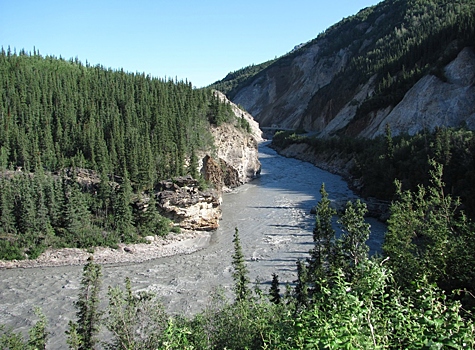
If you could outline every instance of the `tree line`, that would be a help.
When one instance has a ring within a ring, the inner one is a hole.
[[[48,247],[91,247],[99,245],[115,246],[120,242],[135,242],[150,234],[166,234],[171,228],[170,223],[157,212],[153,196],[154,189],[160,180],[187,174],[199,177],[197,170],[197,152],[211,150],[214,141],[209,130],[210,126],[228,122],[237,123],[229,105],[223,102],[209,89],[194,89],[190,82],[155,78],[146,75],[115,70],[51,56],[42,57],[36,48],[32,54],[21,50],[18,54],[2,47],[0,56],[0,259],[34,258]],[[151,201],[147,211],[137,211],[132,203],[142,197]],[[78,180],[78,172],[86,172],[90,178]]]
[[[446,193],[451,195],[455,198],[460,198],[462,207],[467,215],[471,218],[475,218],[475,206],[473,184],[475,180],[475,136],[473,131],[462,128],[437,128],[431,132],[427,130],[415,135],[404,134],[393,136],[390,127],[387,125],[385,134],[374,139],[346,137],[346,136],[328,138],[308,137],[298,132],[290,131],[278,132],[273,139],[272,144],[278,149],[286,148],[293,143],[304,143],[310,147],[309,152],[313,152],[323,162],[330,161],[336,157],[352,164],[347,175],[354,179],[358,179],[358,186],[357,191],[364,197],[373,197],[389,201],[395,198],[396,191],[395,180],[399,180],[402,190],[416,191],[419,185],[430,185],[429,175],[431,168],[429,160],[434,160],[444,167],[443,179]]]

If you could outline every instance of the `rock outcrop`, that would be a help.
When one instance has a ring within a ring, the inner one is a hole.
[[[335,24],[315,38],[277,59],[231,73],[213,86],[222,90],[236,103],[247,109],[262,126],[271,132],[277,129],[305,129],[321,137],[344,136],[373,138],[384,133],[385,125],[390,124],[393,135],[404,133],[412,134],[437,127],[459,127],[463,125],[475,131],[475,55],[472,25],[467,22],[466,27],[464,18],[469,10],[453,7],[450,11],[439,3],[422,5],[415,2],[387,1],[368,8]],[[464,7],[471,8],[470,0],[463,0]],[[451,23],[461,23],[457,27]],[[427,31],[420,28],[432,28]]]
[[[199,182],[190,176],[182,176],[171,180],[161,181],[158,186],[156,196],[158,208],[161,214],[175,222],[180,228],[190,230],[213,230],[218,228],[221,217],[221,208],[220,210],[221,198],[217,190],[201,191],[199,188]]]
[[[205,191],[200,190],[200,183],[190,176],[176,178],[171,180],[161,182],[156,194],[157,204],[161,214],[173,220],[180,228],[190,230],[213,230],[218,227],[221,216],[221,210],[220,206],[223,192],[239,186],[259,176],[261,165],[258,159],[258,142],[262,140],[261,132],[258,124],[249,113],[245,112],[228,100],[223,94],[216,92],[221,99],[230,103],[237,120],[244,118],[249,125],[249,130],[244,130],[231,123],[224,123],[219,126],[212,126],[211,133],[214,139],[214,147],[212,151],[200,153],[199,170],[204,179],[213,185],[212,189]]]
[[[249,130],[244,130],[230,123],[225,123],[219,126],[213,126],[211,130],[214,140],[214,151],[203,154],[200,165],[200,170],[205,179],[211,182],[220,190],[228,190],[236,187],[248,182],[260,174],[261,165],[258,159],[258,142],[262,141],[262,133],[259,128],[259,124],[253,119],[251,115],[226,99],[225,95],[219,92],[215,92],[220,98],[230,104],[237,120],[244,118],[249,125]]]
[[[458,54],[457,58],[443,69],[445,81],[433,75],[427,75],[417,82],[406,94],[402,101],[391,110],[380,111],[366,128],[361,132],[360,136],[372,138],[384,134],[386,124],[390,124],[393,135],[404,133],[413,135],[423,130],[433,130],[438,126],[460,127],[465,126],[475,131],[475,50],[471,48],[465,48]]]

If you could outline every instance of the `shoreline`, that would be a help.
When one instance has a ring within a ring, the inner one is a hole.
[[[9,269],[18,269],[69,266],[85,265],[91,256],[96,263],[104,265],[131,263],[139,263],[150,260],[177,255],[190,254],[207,247],[210,243],[212,235],[214,231],[183,231],[182,233],[176,234],[170,234],[165,237],[155,236],[153,240],[148,243],[126,244],[119,244],[118,248],[114,249],[109,247],[95,247],[93,253],[86,249],[72,248],[48,249],[35,259],[29,260],[0,260],[0,270]]]

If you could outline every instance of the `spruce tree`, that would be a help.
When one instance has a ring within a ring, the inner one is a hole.
[[[272,274],[272,279],[271,286],[269,290],[269,297],[271,302],[275,304],[279,304],[281,300],[279,284],[278,275],[275,273]]]
[[[114,213],[115,229],[121,241],[125,243],[133,243],[136,239],[136,230],[134,226],[132,209],[130,204],[131,202],[132,188],[128,176],[127,170],[124,170],[124,175],[122,182],[116,195],[114,198]]]
[[[77,321],[69,324],[68,336],[68,341],[72,347],[77,347],[78,350],[87,350],[94,349],[98,341],[97,337],[100,327],[102,313],[99,309],[100,300],[99,295],[101,289],[102,279],[102,275],[101,266],[93,262],[92,256],[84,267],[80,290],[77,302],[75,304],[77,311]]]
[[[234,249],[234,253],[232,256],[233,275],[235,296],[237,301],[242,301],[247,299],[250,295],[250,291],[248,285],[249,283],[248,272],[243,254],[239,236],[238,228],[235,228],[235,232],[233,237]]]
[[[13,189],[10,181],[3,178],[0,178],[0,234],[4,237],[13,236],[17,234],[14,212],[14,204]]]
[[[79,186],[76,182],[69,182],[65,180],[67,183],[64,188],[65,192],[64,213],[65,227],[68,233],[67,241],[74,246],[89,246],[86,238],[90,229],[91,231],[90,217],[90,213],[85,198],[85,194],[82,193]]]
[[[308,306],[310,300],[309,285],[309,278],[308,274],[307,265],[302,260],[298,260],[296,264],[297,264],[297,278],[296,285],[294,291],[295,298],[299,307],[304,307]]]
[[[328,270],[331,263],[333,247],[333,242],[335,238],[335,231],[332,226],[332,217],[336,214],[336,210],[330,207],[331,203],[326,192],[324,183],[322,183],[320,190],[321,198],[316,207],[315,225],[313,231],[313,236],[314,246],[310,253],[310,257],[308,260],[308,265],[310,278],[315,282],[324,277]]]

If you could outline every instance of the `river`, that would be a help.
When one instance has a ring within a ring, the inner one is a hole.
[[[280,156],[264,143],[260,147],[260,158],[262,165],[261,177],[223,196],[223,217],[220,227],[212,236],[209,246],[193,254],[168,257],[135,264],[107,265],[103,267],[103,293],[109,285],[122,284],[126,276],[131,279],[134,290],[150,290],[160,296],[168,312],[192,314],[203,308],[210,300],[210,295],[220,285],[228,296],[231,292],[232,280],[231,256],[233,252],[232,240],[235,227],[239,229],[241,243],[252,281],[259,279],[264,290],[268,289],[273,272],[277,273],[282,283],[292,283],[296,277],[296,260],[306,258],[312,246],[312,232],[315,217],[309,211],[319,201],[321,184],[325,183],[330,200],[339,201],[357,198],[341,177],[322,170],[309,163]],[[33,307],[40,306],[48,319],[50,336],[47,349],[60,349],[66,347],[64,331],[67,327],[68,320],[75,318],[74,302],[77,296],[82,270],[81,266],[66,266],[62,267],[1,270],[0,324],[5,324],[23,332],[31,326],[34,319]],[[372,234],[368,242],[373,253],[378,250],[383,241],[385,226],[374,219],[368,219],[372,227]]]

